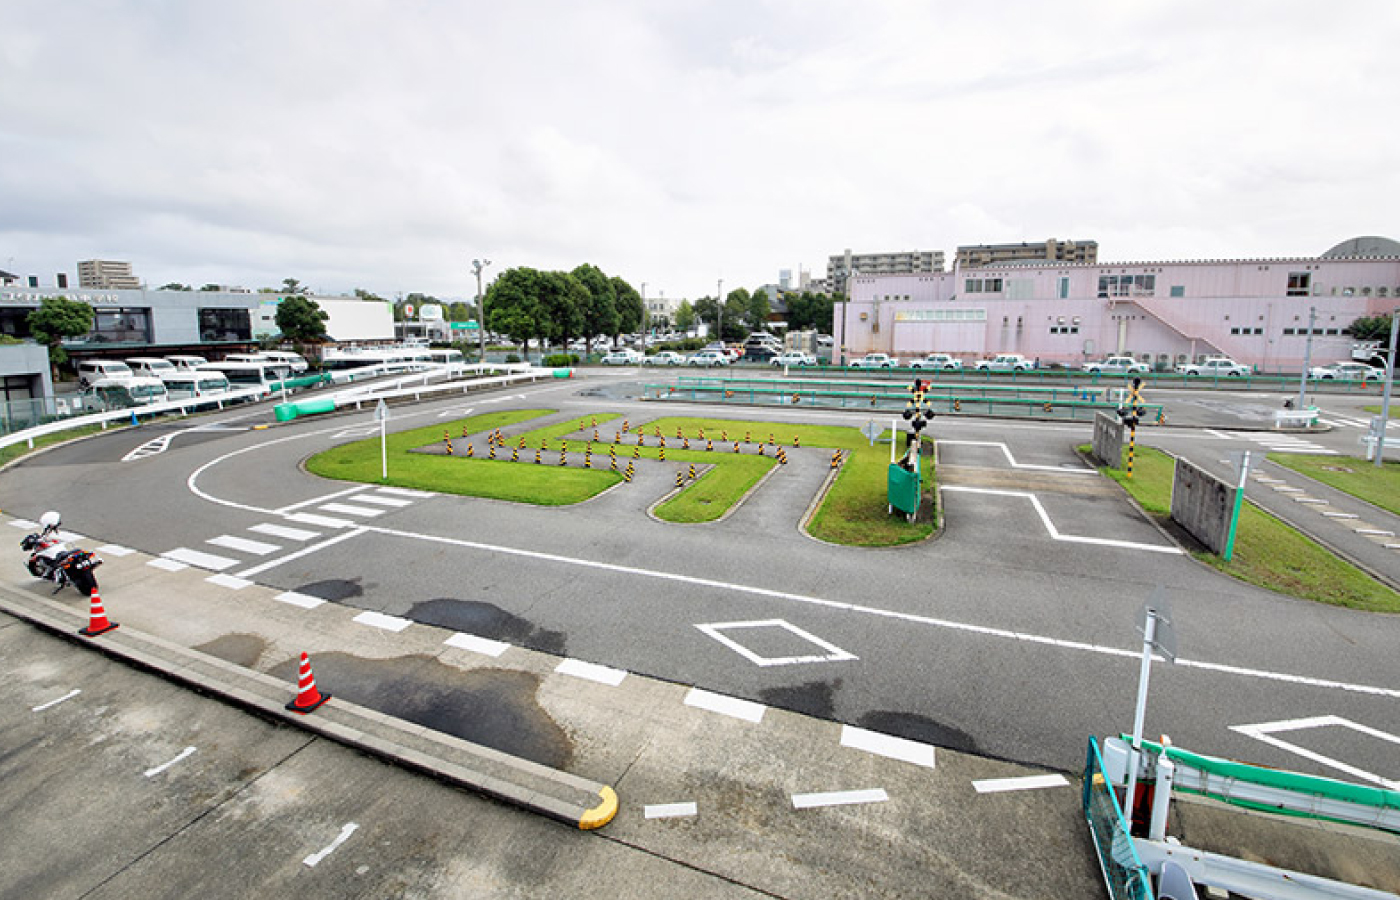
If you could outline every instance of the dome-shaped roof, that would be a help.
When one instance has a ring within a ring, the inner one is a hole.
[[[1400,242],[1385,237],[1375,236],[1362,236],[1343,241],[1321,255],[1325,258],[1392,256],[1400,256]]]

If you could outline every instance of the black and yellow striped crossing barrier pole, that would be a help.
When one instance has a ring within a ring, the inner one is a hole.
[[[681,440],[685,438],[682,426],[677,426],[676,439]]]
[[[713,441],[707,439],[706,446],[706,451],[709,452],[713,451]]]
[[[474,454],[472,444],[468,443],[465,454],[467,458],[472,458]]]
[[[666,449],[663,443],[659,450],[659,459],[664,462],[666,457]]]
[[[679,488],[683,486],[685,482],[685,470],[677,471],[675,487]]]
[[[728,442],[727,430],[722,430],[721,434],[722,436],[722,442]]]
[[[1123,422],[1129,429],[1129,441],[1127,451],[1126,477],[1132,479],[1135,460],[1135,433],[1141,417],[1145,411],[1142,406],[1141,390],[1142,382],[1141,378],[1135,378],[1132,383],[1128,406],[1124,408],[1120,407],[1118,412]]]
[[[659,425],[654,425],[654,436],[658,438],[662,438],[664,443],[664,438],[661,429]]]
[[[688,450],[690,449],[688,437],[682,437],[682,450]]]
[[[535,464],[538,465],[542,464],[542,448],[537,448],[535,456]]]
[[[800,449],[800,436],[795,434],[793,440],[793,449]]]
[[[496,456],[496,451],[497,449],[496,444],[492,443],[490,446],[489,455],[489,459],[495,460]]]
[[[520,448],[518,447],[513,449],[512,456],[512,462],[519,462],[519,456]]]
[[[695,480],[697,476],[695,466],[693,463],[689,465],[688,472],[688,476],[691,481]]]
[[[601,442],[598,430],[595,428],[593,431],[593,440],[596,442]]]
[[[787,465],[787,458],[785,449],[781,447],[777,447],[776,457],[778,462],[783,465]]]
[[[622,427],[622,433],[628,433],[630,430],[630,421],[625,418]]]
[[[526,445],[526,440],[524,436],[521,436],[517,445],[517,449],[524,449]]]
[[[453,448],[452,443],[449,438],[446,442],[446,451],[447,455],[453,455]]]
[[[733,452],[736,454],[740,453],[740,443],[736,440],[733,446]]]
[[[468,427],[465,423],[462,428],[462,438],[465,440],[469,436]]]

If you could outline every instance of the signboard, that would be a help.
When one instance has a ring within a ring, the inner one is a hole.
[[[868,438],[872,446],[877,438],[882,434],[884,429],[873,421],[869,421],[860,430],[862,434]]]
[[[467,322],[450,322],[449,325],[451,330],[460,330],[475,331],[479,328],[477,322],[473,321],[469,321]]]

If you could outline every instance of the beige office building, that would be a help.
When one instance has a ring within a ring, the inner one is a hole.
[[[989,266],[1018,261],[1043,261],[1093,264],[1097,262],[1098,245],[1096,241],[1057,240],[1052,238],[1042,243],[1014,243],[959,246],[956,251],[956,264],[959,268]]]
[[[85,260],[78,263],[79,286],[83,288],[98,289],[140,289],[142,285],[132,272],[131,262],[100,260]]]

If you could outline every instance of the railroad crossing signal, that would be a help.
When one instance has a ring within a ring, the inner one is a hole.
[[[935,415],[934,411],[925,398],[925,388],[921,379],[916,378],[910,388],[911,397],[902,414],[904,419],[909,421],[915,434],[919,434],[925,426],[931,423]]]
[[[1127,459],[1126,478],[1133,478],[1133,471],[1135,455],[1135,434],[1136,428],[1145,412],[1142,403],[1141,390],[1142,382],[1141,378],[1134,378],[1132,385],[1127,406],[1120,406],[1118,413],[1123,422],[1129,429],[1129,443],[1127,453]]]

